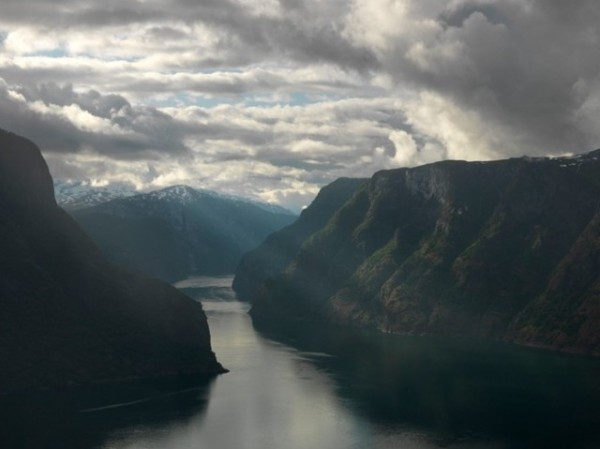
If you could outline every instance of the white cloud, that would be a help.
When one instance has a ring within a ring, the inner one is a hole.
[[[411,126],[427,140],[437,142],[445,151],[440,159],[485,160],[497,158],[500,154],[495,152],[495,148],[507,149],[501,145],[501,135],[493,124],[482,122],[481,118],[474,112],[463,110],[441,96],[430,92],[424,92],[418,98],[407,105],[407,119]]]
[[[18,55],[32,53],[55,50],[61,48],[61,42],[54,33],[43,32],[39,32],[35,29],[31,28],[22,28],[8,33],[4,41],[4,50],[10,54],[14,54]]]
[[[345,33],[356,42],[373,47],[381,52],[392,50],[400,37],[410,32],[414,27],[414,18],[410,13],[411,4],[410,0],[372,0],[367,2],[359,0],[354,0],[350,11],[345,20]]]
[[[389,137],[395,148],[395,153],[392,160],[399,166],[413,166],[418,160],[418,149],[416,143],[410,134],[402,130],[393,130]]]
[[[378,169],[425,163],[447,158],[488,159],[525,154],[537,155],[584,151],[599,146],[600,132],[596,124],[600,105],[600,60],[598,56],[600,7],[596,1],[498,0],[334,0],[230,0],[191,2],[184,0],[158,1],[31,0],[3,3],[0,24],[0,126],[32,137],[43,147],[57,176],[134,182],[140,188],[184,183],[301,206],[308,202],[319,186],[340,176],[368,176]]]

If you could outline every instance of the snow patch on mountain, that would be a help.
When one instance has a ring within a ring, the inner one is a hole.
[[[104,185],[98,185],[89,180],[77,181],[58,181],[54,183],[55,194],[58,205],[70,211],[92,207],[118,199],[129,199],[140,196],[144,196],[146,200],[155,201],[164,201],[172,203],[188,204],[204,197],[216,198],[246,204],[251,204],[266,211],[277,214],[296,216],[293,212],[278,205],[258,201],[246,198],[214,192],[210,190],[194,188],[184,185],[176,185],[149,192],[141,192],[136,190],[133,185],[122,183],[115,183]]]
[[[159,190],[154,191],[144,194],[147,199],[183,203],[189,203],[204,197],[208,197],[227,200],[233,202],[253,205],[261,209],[272,213],[295,216],[293,212],[278,205],[252,200],[247,198],[224,194],[204,189],[193,188],[185,185],[175,185]]]
[[[67,210],[76,210],[95,206],[113,200],[132,196],[138,193],[133,185],[124,183],[114,183],[106,185],[96,185],[92,180],[65,180],[58,180],[53,183],[57,204]]]

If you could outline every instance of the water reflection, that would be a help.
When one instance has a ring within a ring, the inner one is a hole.
[[[423,430],[436,444],[449,445],[467,441],[484,445],[500,444],[504,447],[597,447],[600,443],[600,365],[598,361],[560,355],[497,343],[460,341],[418,337],[400,337],[346,329],[329,329],[304,323],[262,324],[255,327],[264,338],[279,341],[307,354],[307,360],[318,369],[328,374],[335,384],[336,392],[355,411],[393,434],[401,426]],[[312,357],[313,351],[323,351],[332,357]]]
[[[369,447],[361,444],[360,421],[343,407],[333,392],[334,388],[329,378],[313,365],[303,360],[303,356],[293,349],[264,339],[253,330],[250,318],[247,313],[248,305],[234,301],[204,300],[203,304],[209,319],[213,343],[219,358],[231,371],[215,380],[208,409],[202,425],[173,437],[167,447],[172,448],[187,447],[235,449],[300,449],[314,447],[329,449]],[[196,446],[181,446],[181,441],[184,437],[189,441],[194,441]]]
[[[202,419],[206,411],[211,381],[190,378],[173,381],[149,381],[130,383],[117,386],[104,386],[31,394],[25,394],[4,398],[0,402],[0,447],[14,449],[57,449],[105,447],[104,443],[115,438],[122,440],[141,434],[159,436],[169,433],[186,421]]]
[[[235,301],[230,288],[231,278],[191,279],[178,286],[203,303],[211,330],[213,346],[221,362],[232,371],[211,381],[173,384],[147,383],[73,391],[0,400],[0,448],[195,449],[396,449],[429,449],[448,446],[454,449],[537,448],[591,448],[600,446],[600,361],[561,356],[504,345],[417,338],[400,338],[381,334],[288,323],[254,326],[247,312],[249,305]]]

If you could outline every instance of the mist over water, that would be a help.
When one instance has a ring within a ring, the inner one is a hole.
[[[64,395],[34,395],[14,403],[0,400],[0,414],[13,447],[132,449],[288,449],[322,448],[327,449],[402,448],[410,449],[449,448],[591,448],[600,446],[600,362],[500,344],[411,337],[400,337],[347,329],[328,329],[304,323],[285,323],[255,326],[247,313],[250,305],[236,301],[230,288],[231,278],[195,278],[177,285],[193,297],[202,301],[209,320],[213,347],[221,363],[232,371],[209,382],[131,386],[124,388],[73,392],[66,400]]]

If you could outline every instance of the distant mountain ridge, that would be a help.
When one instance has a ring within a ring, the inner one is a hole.
[[[171,282],[180,280],[193,275],[232,274],[245,252],[261,243],[267,235],[294,221],[296,216],[283,208],[256,203],[248,200],[184,186],[173,186],[161,190],[115,199],[92,207],[70,210],[71,214],[105,252],[112,259],[122,265],[134,267],[152,275]]]
[[[330,220],[299,243],[284,237],[293,225],[268,238],[265,243],[247,255],[237,272],[234,284],[239,295],[253,302],[253,317],[262,320],[301,317],[401,333],[454,335],[490,338],[584,354],[600,355],[600,149],[583,155],[553,159],[528,157],[490,162],[445,161],[424,166],[378,172],[339,207],[329,211]],[[271,271],[262,268],[262,255],[275,252],[287,245],[292,248],[291,257]],[[250,277],[261,279],[255,284],[242,282]]]
[[[137,195],[153,194],[160,198],[169,195],[176,199],[178,195],[184,195],[186,189],[191,190],[215,197],[252,204],[260,208],[273,213],[287,215],[296,215],[291,211],[279,205],[253,200],[248,198],[220,193],[212,190],[195,188],[185,185],[175,185],[160,189],[144,192],[136,190],[133,185],[126,183],[111,183],[104,185],[96,185],[90,180],[71,180],[63,181],[57,180],[53,182],[55,195],[58,205],[69,211],[92,207],[114,200],[131,197]]]
[[[116,199],[132,196],[138,193],[132,185],[124,183],[115,183],[104,186],[96,186],[90,180],[78,181],[61,181],[59,180],[54,182],[54,191],[58,205],[67,210],[75,210],[94,206]]]
[[[0,272],[0,394],[27,390],[180,375],[213,375],[224,371],[211,351],[210,336],[203,307],[167,284],[117,267],[106,259],[79,226],[56,204],[51,176],[37,146],[24,138],[0,129]]]
[[[293,212],[281,206],[254,200],[247,198],[233,195],[225,194],[206,189],[202,189],[180,184],[171,186],[156,190],[151,191],[144,193],[138,193],[141,195],[147,195],[152,198],[159,199],[165,199],[171,201],[191,201],[199,196],[203,196],[226,200],[231,202],[249,204],[269,212],[282,215],[297,216]]]

